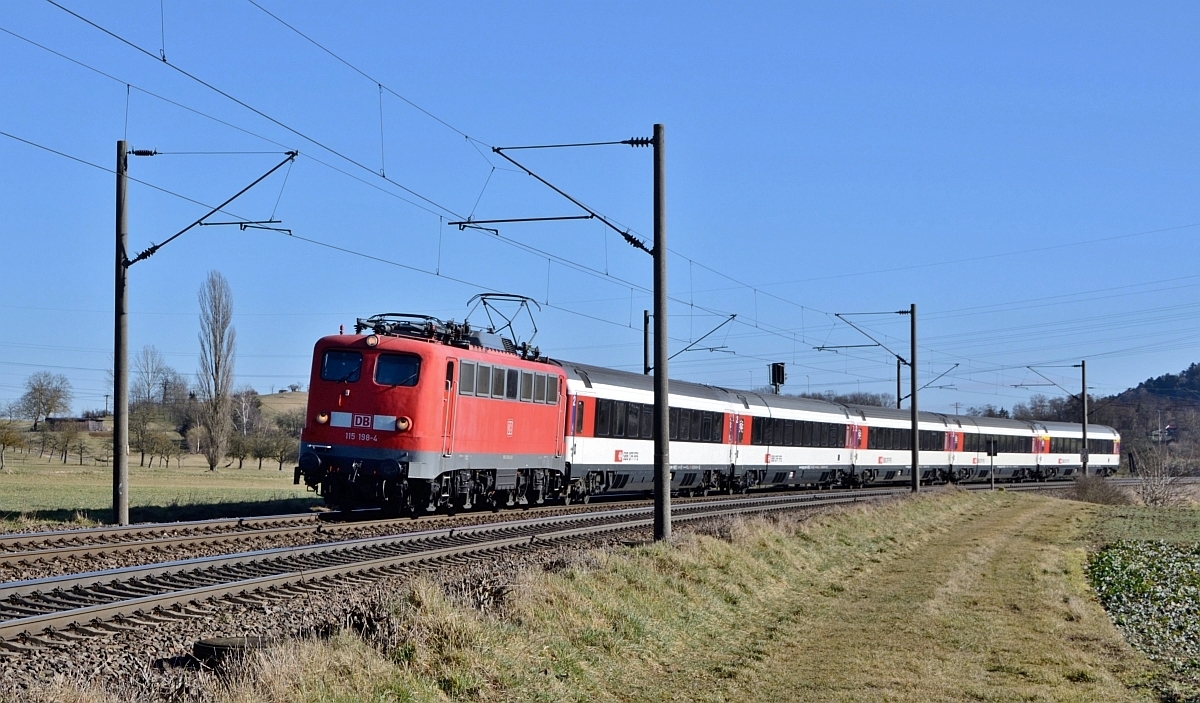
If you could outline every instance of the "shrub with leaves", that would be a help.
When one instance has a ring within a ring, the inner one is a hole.
[[[1183,695],[1188,701],[1200,693],[1200,545],[1124,540],[1107,546],[1092,556],[1086,572],[1103,605],[1130,643],[1153,660],[1165,666],[1173,681],[1169,686],[1178,696],[1181,686],[1189,692]]]

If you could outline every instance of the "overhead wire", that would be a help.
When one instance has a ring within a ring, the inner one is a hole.
[[[297,130],[227,93],[179,67],[169,63],[165,59],[165,49],[164,55],[160,58],[172,68],[187,77],[210,89],[279,126],[333,154],[349,162],[354,165],[369,171],[370,169],[356,160]],[[375,81],[382,91],[385,89],[396,97],[404,101],[433,119],[437,121],[465,138],[479,151],[477,146],[475,146],[475,142],[482,143],[463,132],[410,100],[404,96],[385,86],[381,82],[376,80],[366,73],[327,48],[256,3],[251,0],[247,0],[256,7],[310,42],[336,59],[362,75],[369,80]],[[973,261],[1032,252],[1033,251],[1042,251],[1056,249],[1101,241],[1106,241],[1150,234],[1158,233],[1191,227],[1200,225],[1200,223],[1198,223],[1136,233],[1080,242],[1067,243],[1053,246],[1030,250],[1025,250],[1014,252],[1006,252],[990,255],[960,259],[944,262],[934,262],[906,267],[897,267],[883,271],[899,270],[906,270],[950,263],[960,263],[968,261]],[[540,249],[518,242],[509,238],[501,237],[502,240],[516,245],[540,256],[546,256],[549,260],[552,258],[577,270],[586,270],[595,275],[607,278],[613,278],[624,285],[629,285],[629,282],[623,280],[618,277],[613,277],[606,272],[599,272],[592,268],[540,250]],[[735,278],[706,265],[696,261],[690,257],[685,256],[677,252],[671,252],[692,262],[713,273],[721,276],[756,293],[761,292],[770,297],[785,303],[796,306],[802,310],[807,309],[817,312],[822,312],[813,308],[792,301],[764,290],[760,287],[747,284]],[[61,5],[53,0],[46,0],[53,5],[73,16],[135,49],[153,58],[153,54],[130,41],[78,14]],[[384,179],[396,186],[436,208],[438,208],[445,212],[461,217],[451,210],[405,186],[381,175]],[[781,328],[776,327],[771,333],[786,338],[795,339],[797,334],[793,331],[787,332]],[[882,271],[876,271],[874,272],[848,273],[837,276],[825,277],[813,279],[804,279],[795,282],[803,282],[813,280],[822,280],[825,278],[834,278],[855,275],[863,275],[867,273],[877,273]],[[97,72],[110,78],[118,80],[111,76],[56,52],[52,50],[46,49],[52,52]],[[249,134],[253,133],[223,121],[217,120],[218,121],[240,130]],[[401,198],[407,202],[411,202],[385,189],[379,189],[384,192]],[[154,94],[154,97],[165,100],[174,104],[179,105],[179,104]],[[705,309],[712,314],[726,314],[718,311]],[[22,39],[28,40],[7,30],[3,30],[10,34]],[[347,173],[328,164],[322,164],[346,174]],[[204,114],[181,105],[179,106],[202,115]],[[738,320],[741,324],[751,326],[743,320]],[[762,284],[765,285],[781,285],[788,282],[773,284]],[[153,95],[151,92],[138,89],[142,92]],[[644,291],[647,290],[641,286],[636,286]],[[801,329],[801,339],[804,335],[804,331]],[[605,321],[620,326],[619,323],[613,323],[610,321]],[[365,179],[356,179],[366,183]],[[485,156],[485,161],[492,164]],[[759,328],[757,323],[752,327]],[[305,155],[309,158],[313,157]],[[496,167],[492,165],[493,169]],[[483,156],[482,152],[479,153]]]
[[[252,106],[248,103],[222,90],[164,58],[161,62],[182,75],[234,102],[285,130],[362,169],[377,175],[375,171],[359,161]],[[133,42],[60,4],[55,0],[45,1],[124,44],[151,58],[158,59],[152,53]],[[381,174],[381,178],[431,206],[459,218],[459,214],[416,191]]]

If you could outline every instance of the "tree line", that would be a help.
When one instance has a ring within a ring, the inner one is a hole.
[[[203,454],[210,470],[235,463],[241,469],[247,459],[257,460],[259,470],[266,459],[277,463],[279,469],[296,458],[301,430],[304,425],[304,411],[298,409],[267,417],[259,393],[249,386],[233,388],[236,357],[236,331],[232,325],[233,301],[230,285],[220,273],[212,270],[200,290],[200,362],[194,382],[167,364],[163,355],[152,345],[145,346],[131,361],[129,385],[129,450],[139,455],[139,466],[170,466],[172,460],[180,461],[186,453]],[[86,432],[74,421],[52,430],[50,417],[70,412],[73,392],[66,376],[43,371],[32,374],[25,382],[25,392],[17,402],[0,409],[0,471],[4,468],[6,450],[18,449],[67,460],[77,455],[80,465],[89,451]],[[88,410],[83,417],[99,419],[104,413]],[[16,422],[19,418],[33,422],[28,430]]]

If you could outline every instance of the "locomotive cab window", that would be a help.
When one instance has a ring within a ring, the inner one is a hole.
[[[349,383],[357,382],[360,377],[363,357],[359,352],[338,350],[325,351],[322,361],[321,372],[322,380],[338,383],[344,382]]]
[[[408,354],[380,354],[376,361],[375,368],[375,382],[380,385],[393,386],[416,386],[419,377],[421,361],[419,356]]]

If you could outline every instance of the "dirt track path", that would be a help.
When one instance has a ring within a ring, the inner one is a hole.
[[[911,551],[882,560],[867,570],[826,586],[818,597],[793,595],[785,616],[770,622],[749,623],[749,644],[738,675],[724,681],[723,690],[708,690],[702,697],[737,701],[827,701],[1052,700],[1105,701],[1150,700],[1124,686],[1118,676],[1141,665],[1091,598],[1082,577],[1083,549],[1071,543],[1085,516],[1082,504],[1051,499],[1016,497],[966,516],[960,523],[931,537]]]

